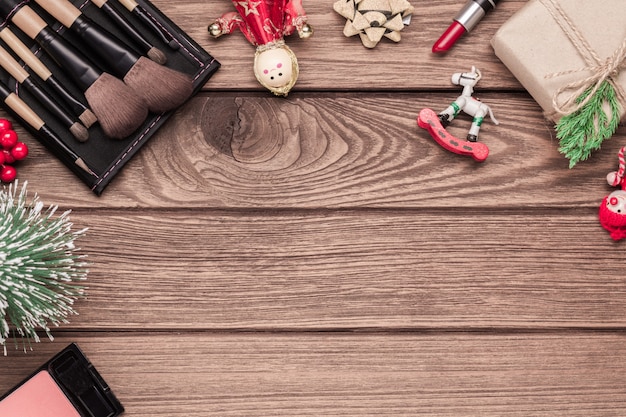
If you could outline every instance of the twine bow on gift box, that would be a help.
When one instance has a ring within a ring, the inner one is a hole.
[[[560,142],[560,150],[570,161],[570,168],[580,161],[588,158],[592,152],[600,148],[602,142],[614,134],[618,126],[622,109],[626,106],[626,94],[617,81],[617,77],[622,69],[626,68],[626,38],[612,55],[603,60],[596,53],[575,25],[569,18],[556,0],[540,0],[561,28],[586,63],[588,67],[550,74],[545,78],[553,78],[565,75],[583,72],[592,72],[590,76],[563,86],[553,94],[553,112],[545,116],[555,119],[560,116],[556,126],[557,137]]]

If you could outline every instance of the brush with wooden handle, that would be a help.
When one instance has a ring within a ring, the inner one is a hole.
[[[0,46],[0,65],[4,69],[21,85],[33,95],[37,101],[41,104],[60,121],[65,125],[73,136],[78,140],[82,142],[87,141],[89,134],[86,127],[66,112],[66,110],[62,107],[44,90],[31,79],[30,75],[13,57],[7,50]]]
[[[137,2],[133,0],[118,0],[127,10],[137,17],[158,36],[171,48],[175,50],[179,48],[179,44],[175,41],[173,37],[168,34],[161,28],[150,17],[143,8],[139,6]]]
[[[80,100],[76,97],[61,83],[57,79],[41,60],[7,27],[0,30],[0,37],[18,57],[22,59],[29,68],[64,101],[68,108],[77,116],[84,126],[88,128],[98,121],[93,112]]]
[[[164,64],[168,61],[166,55],[159,49],[150,43],[125,17],[106,0],[90,0],[94,4],[107,14],[120,30],[122,30],[139,49],[143,53],[151,59],[159,64]]]
[[[132,51],[125,43],[98,24],[86,16],[68,0],[35,0],[39,5],[63,25],[73,31],[103,59],[114,74],[118,76],[138,94],[145,99],[149,109],[155,113],[159,113],[171,110],[183,104],[193,94],[193,82],[190,76],[186,74],[159,64]]]
[[[66,158],[70,158],[72,162],[90,175],[97,176],[78,155],[67,146],[56,134],[53,130],[49,128],[41,118],[18,96],[14,93],[10,91],[6,84],[0,83],[0,99],[8,108],[14,112],[27,124],[37,131],[43,133],[38,137],[44,144],[61,152]]]
[[[96,116],[103,131],[110,138],[122,139],[127,137],[139,127],[147,119],[148,111],[145,101],[123,82],[109,73],[102,71],[78,50],[62,38],[53,30],[47,24],[33,9],[23,3],[17,4],[15,0],[1,0],[0,5],[1,17],[8,18],[28,36],[39,44],[71,77],[82,90],[89,105]]]

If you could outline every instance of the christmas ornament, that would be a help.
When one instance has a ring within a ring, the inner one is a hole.
[[[626,146],[621,148],[618,154],[619,164],[618,170],[610,173],[606,177],[608,184],[615,187],[618,186],[622,189],[613,192],[603,199],[599,211],[599,217],[601,225],[609,232],[611,237],[616,241],[626,238],[626,180],[624,179],[626,166],[624,155]]]
[[[313,30],[307,23],[307,16],[302,6],[302,0],[246,0],[240,1],[232,0],[237,12],[229,12],[216,19],[208,28],[210,35],[216,38],[225,34],[229,34],[237,28],[243,33],[246,39],[256,47],[254,63],[254,73],[259,83],[278,96],[286,96],[295,84],[299,74],[299,68],[296,56],[290,48],[285,44],[284,37],[297,31],[301,38],[308,38],[313,34]]]
[[[386,38],[398,43],[401,39],[400,31],[410,23],[414,9],[407,0],[338,0],[333,5],[333,9],[342,16],[347,19],[343,32],[346,37],[350,37],[358,34],[364,46],[368,48],[374,48],[384,36]]]
[[[73,231],[68,211],[56,216],[57,206],[50,206],[46,211],[36,195],[31,199],[27,200],[26,182],[18,193],[18,182],[0,189],[0,342],[6,355],[5,342],[12,332],[30,341],[40,342],[36,330],[44,330],[52,341],[49,324],[57,326],[62,323],[68,323],[68,316],[76,313],[73,307],[74,300],[83,295],[83,287],[76,284],[86,279],[87,274],[85,256],[76,252],[75,240],[84,234],[86,230]]]
[[[9,183],[15,180],[17,173],[16,169],[11,165],[15,162],[25,159],[28,154],[28,148],[26,144],[18,141],[18,136],[12,127],[12,123],[8,120],[0,117],[0,183]]]
[[[488,156],[489,150],[487,146],[477,141],[480,128],[484,119],[488,114],[495,125],[500,124],[494,117],[490,107],[472,96],[474,87],[482,77],[481,72],[473,66],[470,72],[453,74],[451,78],[452,83],[463,87],[462,94],[450,105],[443,111],[436,115],[432,109],[424,109],[420,111],[417,120],[418,126],[427,130],[435,141],[444,148],[454,153],[471,156],[475,160],[482,163]],[[446,131],[445,127],[451,123],[461,111],[473,116],[472,124],[469,130],[466,141],[460,140]]]

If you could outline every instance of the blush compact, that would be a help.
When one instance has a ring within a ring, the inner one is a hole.
[[[43,365],[24,381],[0,398],[0,416],[5,417],[115,417],[123,413],[124,409],[109,387],[91,363],[76,344],[71,344]]]

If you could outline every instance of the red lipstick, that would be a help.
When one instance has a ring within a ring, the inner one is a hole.
[[[440,38],[435,43],[432,48],[432,53],[442,53],[448,51],[458,40],[464,33],[471,31],[486,14],[490,10],[494,9],[499,0],[469,0],[466,4],[460,11],[454,19],[452,23]]]

